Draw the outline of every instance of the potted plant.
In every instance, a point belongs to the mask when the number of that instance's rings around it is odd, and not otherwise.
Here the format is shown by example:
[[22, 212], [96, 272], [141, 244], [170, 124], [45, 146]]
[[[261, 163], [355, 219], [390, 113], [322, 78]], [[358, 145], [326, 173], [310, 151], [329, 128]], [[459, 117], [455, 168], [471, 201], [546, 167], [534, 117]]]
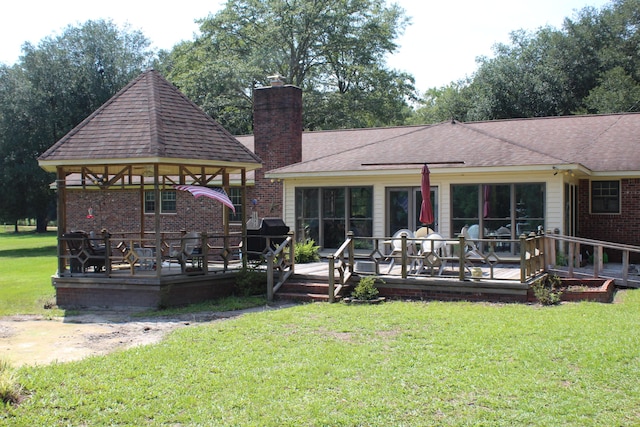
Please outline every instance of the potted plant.
[[383, 280], [375, 276], [362, 276], [353, 291], [350, 298], [345, 298], [345, 302], [350, 303], [378, 303], [384, 301], [385, 298], [379, 296], [379, 291], [376, 286], [376, 282], [384, 283]]

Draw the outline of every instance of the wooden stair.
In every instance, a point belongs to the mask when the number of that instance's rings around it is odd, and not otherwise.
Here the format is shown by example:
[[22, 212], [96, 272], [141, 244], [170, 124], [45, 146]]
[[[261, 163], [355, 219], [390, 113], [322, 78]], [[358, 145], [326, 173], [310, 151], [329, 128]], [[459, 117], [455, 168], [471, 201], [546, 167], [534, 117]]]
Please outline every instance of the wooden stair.
[[[279, 300], [289, 300], [307, 302], [329, 302], [328, 292], [329, 286], [327, 282], [317, 278], [310, 279], [293, 277], [282, 285], [275, 294], [274, 297]], [[351, 286], [345, 286], [335, 300], [340, 301], [349, 291]]]

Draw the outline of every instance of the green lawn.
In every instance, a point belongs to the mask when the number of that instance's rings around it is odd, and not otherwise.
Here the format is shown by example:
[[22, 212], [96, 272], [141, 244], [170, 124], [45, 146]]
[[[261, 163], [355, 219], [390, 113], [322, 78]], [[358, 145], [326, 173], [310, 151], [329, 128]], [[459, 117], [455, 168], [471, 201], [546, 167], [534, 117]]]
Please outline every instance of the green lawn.
[[8, 410], [0, 421], [13, 426], [113, 425], [142, 426], [186, 425], [291, 426], [413, 426], [440, 425], [471, 426], [623, 426], [640, 425], [640, 292], [627, 290], [616, 304], [582, 303], [548, 307], [513, 304], [391, 302], [375, 306], [315, 304], [243, 316], [239, 318], [178, 330], [162, 343], [71, 363], [18, 370], [18, 379], [31, 395], [22, 405]]
[[54, 302], [55, 291], [51, 283], [51, 277], [57, 270], [56, 253], [56, 232], [50, 232], [41, 234], [25, 231], [19, 233], [7, 232], [0, 230], [0, 316], [19, 314], [61, 315], [62, 311], [45, 309], [45, 304]]
[[572, 426], [640, 426], [640, 291], [620, 291], [614, 304], [574, 303], [547, 307], [519, 304], [389, 302], [379, 305], [309, 304], [178, 329], [161, 343], [71, 363], [19, 368], [15, 376], [29, 396], [19, 406], [0, 408], [0, 425], [15, 426], [119, 425], [124, 426]]

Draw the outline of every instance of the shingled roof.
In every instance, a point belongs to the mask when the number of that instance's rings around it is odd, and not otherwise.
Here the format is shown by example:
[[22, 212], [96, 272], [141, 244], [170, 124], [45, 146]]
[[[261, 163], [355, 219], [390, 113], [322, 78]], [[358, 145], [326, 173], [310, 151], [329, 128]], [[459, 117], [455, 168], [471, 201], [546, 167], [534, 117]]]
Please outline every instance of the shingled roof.
[[54, 170], [57, 165], [70, 165], [132, 163], [163, 163], [214, 164], [227, 167], [241, 167], [252, 170], [260, 167], [261, 159], [257, 156], [159, 74], [156, 70], [148, 70], [130, 83], [40, 156], [39, 161], [43, 169]]
[[[269, 176], [280, 177], [311, 174], [315, 175], [358, 174], [376, 173], [381, 169], [416, 168], [409, 163], [465, 162], [461, 164], [441, 165], [435, 167], [518, 169], [524, 167], [546, 167], [550, 165], [574, 165], [595, 173], [638, 174], [640, 170], [640, 158], [634, 154], [640, 152], [640, 113], [502, 120], [462, 123], [454, 121], [431, 125], [373, 129], [357, 129], [334, 131], [307, 132], [303, 134], [303, 161], [293, 165], [270, 171]], [[239, 140], [250, 147], [252, 140], [248, 137], [239, 137]], [[396, 166], [380, 166], [379, 163], [390, 163]]]

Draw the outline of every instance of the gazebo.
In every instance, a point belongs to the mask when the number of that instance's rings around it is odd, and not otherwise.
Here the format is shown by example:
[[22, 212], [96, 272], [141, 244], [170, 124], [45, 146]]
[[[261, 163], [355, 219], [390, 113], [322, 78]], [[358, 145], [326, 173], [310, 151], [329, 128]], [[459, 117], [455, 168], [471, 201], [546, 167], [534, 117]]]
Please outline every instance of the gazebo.
[[[224, 276], [230, 262], [239, 261], [238, 250], [244, 238], [246, 245], [246, 193], [248, 173], [262, 167], [258, 157], [154, 70], [148, 70], [129, 84], [39, 157], [39, 164], [45, 170], [56, 173], [55, 185], [58, 196], [58, 270], [52, 279], [59, 306], [156, 306], [184, 304], [224, 294], [224, 281], [213, 281], [214, 276]], [[238, 216], [232, 217], [229, 208], [211, 199], [195, 198], [189, 193], [176, 190], [176, 186], [186, 184], [217, 188], [230, 194]], [[219, 261], [219, 268], [212, 268], [214, 258]]]

